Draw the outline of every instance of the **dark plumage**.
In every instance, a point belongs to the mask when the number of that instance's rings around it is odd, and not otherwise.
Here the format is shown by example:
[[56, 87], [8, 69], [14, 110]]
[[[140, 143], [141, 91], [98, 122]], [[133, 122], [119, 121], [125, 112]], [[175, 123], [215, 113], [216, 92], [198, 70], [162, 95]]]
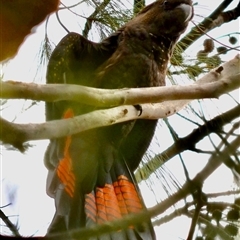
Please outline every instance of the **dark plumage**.
[[[46, 152], [45, 162], [49, 172], [47, 183], [48, 194], [55, 199], [56, 213], [48, 232], [66, 231], [70, 229], [91, 226], [95, 224], [120, 218], [124, 215], [140, 211], [144, 206], [142, 199], [133, 174], [147, 148], [152, 138], [157, 121], [153, 120], [138, 120], [106, 127], [91, 130], [75, 135], [60, 139], [52, 139]], [[54, 50], [48, 65], [47, 83], [77, 84], [100, 88], [152, 87], [165, 85], [165, 77], [167, 66], [173, 47], [180, 35], [186, 28], [189, 21], [192, 17], [193, 12], [190, 0], [171, 0], [165, 1], [159, 0], [146, 7], [133, 19], [109, 37], [97, 44], [87, 40], [77, 33], [71, 33], [64, 37]], [[46, 104], [46, 115], [48, 120], [67, 118], [95, 110], [91, 105], [65, 101]], [[134, 228], [103, 236], [95, 239], [127, 240], [142, 239], [150, 240], [155, 238], [150, 221]]]

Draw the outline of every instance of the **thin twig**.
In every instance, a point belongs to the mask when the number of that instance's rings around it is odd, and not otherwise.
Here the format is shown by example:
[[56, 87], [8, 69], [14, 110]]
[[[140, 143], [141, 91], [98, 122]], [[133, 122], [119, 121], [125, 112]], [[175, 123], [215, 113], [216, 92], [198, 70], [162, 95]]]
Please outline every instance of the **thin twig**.
[[[153, 172], [163, 164], [176, 155], [184, 151], [189, 150], [195, 150], [195, 145], [208, 134], [221, 130], [224, 125], [230, 122], [239, 117], [240, 105], [237, 106], [230, 110], [208, 121], [203, 125], [197, 128], [191, 133], [185, 137], [179, 139], [170, 147], [160, 154], [158, 154], [152, 159], [136, 171], [135, 175], [138, 182], [148, 179], [151, 173]], [[161, 159], [161, 161], [158, 160]]]
[[17, 228], [16, 227], [3, 212], [0, 208], [0, 219], [2, 219], [4, 223], [5, 223], [9, 230], [11, 230], [14, 235], [15, 236], [19, 237], [20, 235]]

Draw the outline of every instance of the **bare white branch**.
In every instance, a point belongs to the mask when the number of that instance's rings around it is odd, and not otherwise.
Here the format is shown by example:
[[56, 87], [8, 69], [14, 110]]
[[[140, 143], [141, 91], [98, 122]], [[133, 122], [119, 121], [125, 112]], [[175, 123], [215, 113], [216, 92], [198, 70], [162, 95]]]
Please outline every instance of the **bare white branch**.
[[[6, 143], [10, 143], [13, 145], [18, 146], [27, 141], [33, 140], [57, 138], [78, 133], [86, 130], [103, 126], [107, 126], [135, 119], [159, 119], [173, 114], [179, 111], [193, 99], [208, 98], [215, 98], [240, 86], [240, 55], [237, 55], [234, 59], [211, 71], [193, 85], [187, 86], [179, 86], [139, 89], [132, 89], [110, 90], [96, 89], [79, 86], [63, 85], [51, 86], [43, 85], [16, 83], [17, 82], [5, 83], [10, 85], [6, 86], [4, 82], [1, 83], [2, 87], [1, 96], [3, 98], [9, 97], [22, 98], [28, 98], [38, 100], [56, 101], [63, 100], [71, 100], [85, 102], [99, 106], [111, 106], [122, 105], [108, 109], [103, 109], [69, 119], [53, 121], [40, 124], [22, 124], [10, 123], [3, 119], [0, 119], [3, 131], [0, 140]], [[142, 113], [134, 107], [135, 104], [141, 104]], [[172, 100], [156, 103], [166, 99], [183, 99], [181, 100]], [[3, 134], [6, 133], [5, 129], [8, 129], [8, 134]]]
[[237, 55], [235, 58], [225, 63], [220, 67], [214, 69], [200, 79], [194, 84], [186, 86], [178, 86], [158, 87], [146, 88], [124, 89], [100, 89], [87, 87], [78, 85], [62, 84], [49, 84], [45, 85], [30, 83], [31, 84], [13, 81], [9, 81], [1, 82], [0, 98], [11, 99], [27, 99], [47, 101], [57, 101], [66, 100], [75, 101], [101, 107], [110, 107], [122, 105], [130, 105], [146, 103], [155, 103], [170, 100], [190, 99], [213, 98], [219, 97], [222, 94], [230, 91], [239, 87], [239, 82], [237, 79], [240, 72], [240, 55]]

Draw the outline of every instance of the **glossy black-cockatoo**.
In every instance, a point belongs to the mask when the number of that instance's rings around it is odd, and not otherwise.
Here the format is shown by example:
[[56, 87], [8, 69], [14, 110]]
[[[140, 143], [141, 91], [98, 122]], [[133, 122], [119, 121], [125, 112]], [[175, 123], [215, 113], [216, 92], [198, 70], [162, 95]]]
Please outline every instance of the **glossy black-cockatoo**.
[[[45, 162], [48, 169], [47, 192], [55, 201], [56, 212], [48, 230], [48, 234], [79, 228], [89, 227], [109, 221], [119, 219], [128, 214], [140, 212], [145, 207], [133, 173], [140, 162], [143, 155], [148, 147], [153, 136], [157, 120], [137, 120], [106, 127], [88, 130], [75, 135], [57, 139], [51, 139], [45, 155]], [[192, 4], [190, 0], [158, 0], [144, 8], [139, 14], [113, 34], [99, 43], [95, 43], [88, 40], [76, 33], [70, 33], [62, 39], [53, 52], [48, 65], [47, 76], [47, 83], [70, 84], [76, 84], [98, 88], [108, 89], [150, 87], [165, 85], [165, 78], [168, 62], [176, 42], [187, 26], [193, 15]], [[70, 101], [60, 101], [46, 104], [46, 117], [48, 121], [63, 118], [71, 118], [75, 116], [93, 111], [97, 107]], [[91, 239], [106, 240], [149, 240], [156, 239], [150, 220], [137, 226], [133, 225], [126, 229]]]

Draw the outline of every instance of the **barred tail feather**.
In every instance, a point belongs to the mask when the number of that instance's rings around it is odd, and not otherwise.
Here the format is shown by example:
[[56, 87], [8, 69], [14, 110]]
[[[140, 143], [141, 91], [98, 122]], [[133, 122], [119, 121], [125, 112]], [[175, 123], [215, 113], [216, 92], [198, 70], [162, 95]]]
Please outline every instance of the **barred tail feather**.
[[[79, 191], [74, 193], [74, 198], [71, 190], [69, 193], [69, 184], [65, 181], [66, 177], [60, 178], [59, 176], [66, 176], [66, 171], [59, 175], [58, 170], [54, 172], [59, 178], [59, 184], [55, 192], [55, 196], [56, 214], [49, 228], [48, 233], [67, 231], [74, 228], [93, 227], [98, 224], [102, 224], [108, 221], [120, 219], [129, 214], [137, 213], [144, 209], [144, 205], [138, 188], [135, 183], [135, 179], [127, 167], [126, 163], [122, 160], [115, 160], [111, 169], [107, 176], [107, 180], [104, 186], [96, 186], [89, 194], [83, 194]], [[89, 240], [151, 240], [155, 239], [152, 227], [150, 221], [148, 223], [144, 223], [139, 226], [129, 226], [129, 228], [124, 230], [119, 229], [118, 231], [92, 238]], [[62, 171], [65, 169], [71, 175], [71, 179], [75, 179], [68, 167], [66, 168], [62, 168], [61, 162], [58, 164]], [[75, 185], [78, 190], [82, 188]], [[52, 180], [57, 179], [54, 176]]]
[[[85, 148], [75, 149], [79, 142], [79, 138], [70, 136], [66, 137], [64, 146], [60, 145], [58, 141], [52, 141], [47, 149], [51, 153], [55, 153], [56, 149], [62, 148], [62, 154], [58, 154], [59, 161], [55, 169], [49, 169], [49, 173], [47, 182], [48, 190], [48, 194], [55, 199], [56, 213], [48, 231], [49, 234], [78, 228], [93, 227], [98, 224], [102, 224], [122, 218], [127, 215], [137, 213], [144, 209], [144, 204], [134, 176], [121, 155], [111, 144], [105, 145], [105, 149], [102, 149], [102, 153], [92, 151], [91, 141], [88, 142], [90, 135], [86, 135], [84, 139], [81, 135], [81, 141], [85, 140]], [[137, 226], [131, 225], [128, 229], [120, 230], [114, 232], [91, 238], [90, 240], [154, 240], [155, 238], [150, 220]], [[83, 172], [88, 168], [89, 160], [86, 156], [90, 157], [93, 163], [99, 167], [94, 168], [90, 168], [88, 174]], [[73, 117], [73, 112], [69, 108], [62, 117], [66, 118]], [[51, 154], [46, 154], [49, 159]], [[90, 188], [84, 185], [94, 186]], [[54, 160], [56, 155], [52, 154]], [[82, 160], [83, 165], [79, 164]], [[89, 154], [85, 154], [86, 150]]]

